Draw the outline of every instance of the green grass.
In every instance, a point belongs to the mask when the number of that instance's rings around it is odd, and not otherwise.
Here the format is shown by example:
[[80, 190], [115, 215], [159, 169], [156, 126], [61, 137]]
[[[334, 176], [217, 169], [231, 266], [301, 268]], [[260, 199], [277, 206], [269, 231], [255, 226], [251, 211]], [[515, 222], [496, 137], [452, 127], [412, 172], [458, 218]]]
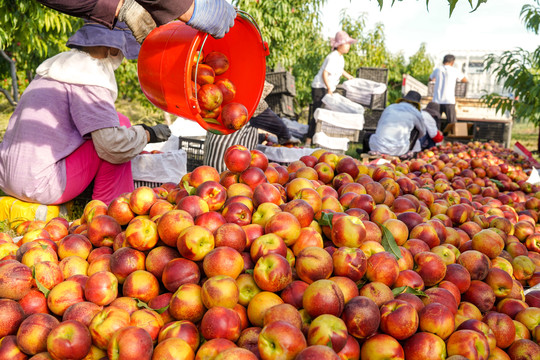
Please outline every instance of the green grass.
[[537, 127], [530, 123], [519, 123], [515, 122], [513, 125], [512, 131], [511, 148], [518, 141], [530, 151], [538, 150], [538, 144], [539, 132]]

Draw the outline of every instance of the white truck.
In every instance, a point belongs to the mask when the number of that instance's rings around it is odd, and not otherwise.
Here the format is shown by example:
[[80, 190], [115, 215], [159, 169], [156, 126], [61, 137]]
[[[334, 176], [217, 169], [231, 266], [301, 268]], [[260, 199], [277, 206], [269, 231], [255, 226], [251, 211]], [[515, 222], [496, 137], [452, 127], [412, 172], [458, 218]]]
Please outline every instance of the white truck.
[[[483, 61], [487, 52], [467, 52], [463, 53], [453, 52], [456, 57], [455, 66], [461, 69], [469, 82], [458, 84], [456, 95], [456, 111], [458, 122], [472, 123], [472, 139], [480, 141], [494, 140], [503, 144], [507, 147], [510, 146], [512, 122], [512, 117], [510, 113], [497, 112], [494, 108], [490, 108], [480, 99], [483, 94], [494, 92], [507, 96], [512, 95], [505, 91], [502, 85], [497, 82], [494, 75], [484, 70]], [[402, 95], [414, 89], [422, 95], [422, 105], [425, 106], [432, 98], [433, 84], [424, 84], [408, 74], [403, 74], [402, 87]]]

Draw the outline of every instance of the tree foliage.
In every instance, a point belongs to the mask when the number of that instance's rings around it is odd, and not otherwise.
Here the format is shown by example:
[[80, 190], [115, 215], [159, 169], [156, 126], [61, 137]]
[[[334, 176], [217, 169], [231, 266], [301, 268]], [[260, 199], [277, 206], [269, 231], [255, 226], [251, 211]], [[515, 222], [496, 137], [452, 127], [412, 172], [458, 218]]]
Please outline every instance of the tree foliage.
[[415, 54], [410, 57], [406, 70], [407, 73], [411, 74], [418, 80], [426, 84], [429, 80], [429, 77], [434, 67], [434, 63], [433, 59], [426, 51], [426, 43], [421, 43], [420, 47]]
[[[65, 45], [68, 39], [83, 23], [82, 19], [69, 16], [43, 6], [35, 1], [25, 0], [0, 0], [0, 8], [7, 11], [0, 12], [0, 79], [12, 79], [0, 83], [0, 90], [12, 105], [16, 105], [19, 95], [32, 79], [39, 64], [48, 58], [68, 49]], [[117, 77], [119, 85], [119, 98], [137, 99], [151, 106], [140, 90], [137, 77], [136, 62], [124, 60], [123, 64], [117, 71]]]
[[281, 68], [291, 71], [295, 75], [298, 95], [297, 100], [304, 104], [310, 97], [310, 83], [319, 66], [321, 60], [326, 54], [326, 44], [320, 34], [322, 26], [320, 11], [326, 0], [276, 0], [270, 1], [234, 0], [233, 4], [251, 15], [260, 27], [263, 39], [269, 43], [270, 55], [267, 59], [267, 66], [272, 69]]
[[[540, 45], [535, 51], [531, 52], [520, 48], [503, 52], [501, 55], [490, 54], [484, 63], [485, 69], [493, 71], [497, 80], [503, 83], [504, 87], [513, 93], [513, 97], [506, 97], [496, 93], [487, 94], [482, 97], [488, 106], [495, 107], [497, 111], [504, 112], [508, 111], [513, 112], [514, 118], [531, 121], [536, 125], [540, 125]], [[540, 0], [535, 0], [536, 5], [523, 5], [521, 12], [521, 17], [527, 29], [537, 34], [539, 33], [540, 21]]]
[[33, 1], [0, 0], [0, 6], [3, 10], [0, 14], [0, 74], [2, 79], [12, 78], [11, 82], [5, 82], [1, 84], [0, 90], [14, 106], [20, 93], [31, 80], [36, 67], [46, 58], [64, 50], [68, 34], [82, 22], [80, 19], [72, 18], [60, 13], [46, 8]]

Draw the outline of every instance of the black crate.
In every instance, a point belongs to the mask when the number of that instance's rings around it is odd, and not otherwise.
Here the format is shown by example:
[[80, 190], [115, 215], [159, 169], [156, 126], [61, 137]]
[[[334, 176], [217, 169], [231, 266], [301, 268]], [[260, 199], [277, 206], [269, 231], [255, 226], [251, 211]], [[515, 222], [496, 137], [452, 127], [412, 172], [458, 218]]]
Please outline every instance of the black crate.
[[281, 94], [270, 94], [265, 100], [268, 104], [271, 110], [279, 116], [284, 117], [295, 117], [294, 108], [294, 97], [289, 95]]
[[193, 171], [197, 167], [203, 165], [204, 155], [204, 144], [205, 140], [201, 140], [183, 137], [179, 137], [179, 148], [187, 152], [187, 171], [189, 172]]
[[388, 84], [388, 68], [361, 67], [357, 69], [357, 77], [360, 78], [369, 80], [374, 81], [379, 83]]
[[505, 143], [505, 133], [506, 123], [498, 122], [473, 122], [473, 137], [475, 141], [486, 142], [492, 140], [499, 143]]
[[366, 109], [364, 113], [364, 129], [367, 130], [375, 130], [379, 121], [380, 118], [383, 111], [383, 110]]
[[[460, 98], [465, 98], [467, 93], [467, 89], [468, 83], [464, 82], [456, 82], [455, 93], [455, 97]], [[434, 86], [435, 82], [429, 82], [428, 85], [428, 97], [433, 97]]]
[[164, 183], [160, 182], [154, 182], [138, 180], [134, 180], [134, 187], [137, 188], [144, 186], [152, 188], [158, 187], [162, 185]]
[[291, 73], [287, 72], [274, 72], [272, 73], [266, 73], [266, 81], [274, 85], [274, 87], [271, 92], [271, 94], [285, 94], [293, 96], [296, 96], [295, 77]]
[[365, 129], [361, 131], [360, 132], [360, 141], [362, 144], [362, 148], [361, 153], [367, 153], [369, 150], [369, 137], [375, 133], [375, 129]]
[[[387, 85], [388, 83], [388, 76], [389, 70], [386, 68], [361, 67], [357, 69], [357, 77], [363, 79], [369, 80]], [[378, 110], [382, 110], [386, 108], [387, 96], [387, 90], [382, 94], [372, 95], [371, 102], [368, 106], [369, 109]]]

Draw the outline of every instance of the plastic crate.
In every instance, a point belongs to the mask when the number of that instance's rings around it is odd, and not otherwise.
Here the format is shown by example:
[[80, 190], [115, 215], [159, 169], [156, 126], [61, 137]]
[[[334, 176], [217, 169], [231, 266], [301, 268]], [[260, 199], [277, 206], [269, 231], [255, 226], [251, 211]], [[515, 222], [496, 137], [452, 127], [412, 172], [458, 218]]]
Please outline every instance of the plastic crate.
[[294, 97], [289, 95], [281, 94], [270, 94], [265, 100], [268, 104], [270, 108], [274, 112], [279, 116], [288, 117], [295, 117], [294, 108]]
[[364, 130], [375, 130], [382, 114], [383, 110], [366, 109], [364, 113]]
[[388, 68], [363, 67], [357, 68], [357, 77], [385, 84], [387, 84], [388, 80]]
[[360, 130], [342, 128], [340, 127], [334, 126], [324, 121], [318, 120], [316, 122], [316, 127], [315, 132], [322, 132], [329, 136], [333, 137], [348, 138], [352, 142], [358, 142], [359, 138]]
[[505, 141], [506, 123], [498, 122], [473, 122], [473, 137], [475, 141], [487, 142], [491, 140], [500, 143], [504, 143]]
[[362, 149], [361, 153], [367, 153], [369, 150], [369, 137], [376, 132], [374, 131], [376, 130], [369, 129], [365, 129], [360, 132], [360, 139], [362, 143]]
[[204, 144], [205, 140], [194, 139], [192, 138], [179, 137], [179, 148], [187, 152], [187, 171], [190, 172], [197, 167], [203, 165], [204, 155]]
[[[464, 82], [456, 82], [455, 93], [455, 97], [460, 98], [465, 98], [467, 93], [467, 89], [468, 83]], [[429, 82], [428, 85], [428, 97], [433, 97], [434, 87], [435, 82]]]
[[137, 188], [144, 186], [146, 186], [152, 188], [158, 187], [162, 185], [164, 183], [158, 182], [142, 181], [138, 180], [134, 180], [134, 187]]
[[[387, 85], [388, 83], [388, 74], [389, 70], [386, 68], [362, 67], [357, 69], [357, 77], [373, 81]], [[383, 94], [373, 95], [370, 103], [369, 108], [375, 110], [382, 110], [386, 107], [387, 97], [387, 90]]]
[[293, 96], [296, 96], [295, 77], [290, 73], [285, 71], [283, 72], [278, 72], [266, 73], [266, 81], [274, 85], [274, 87], [271, 92], [271, 94], [285, 94]]

